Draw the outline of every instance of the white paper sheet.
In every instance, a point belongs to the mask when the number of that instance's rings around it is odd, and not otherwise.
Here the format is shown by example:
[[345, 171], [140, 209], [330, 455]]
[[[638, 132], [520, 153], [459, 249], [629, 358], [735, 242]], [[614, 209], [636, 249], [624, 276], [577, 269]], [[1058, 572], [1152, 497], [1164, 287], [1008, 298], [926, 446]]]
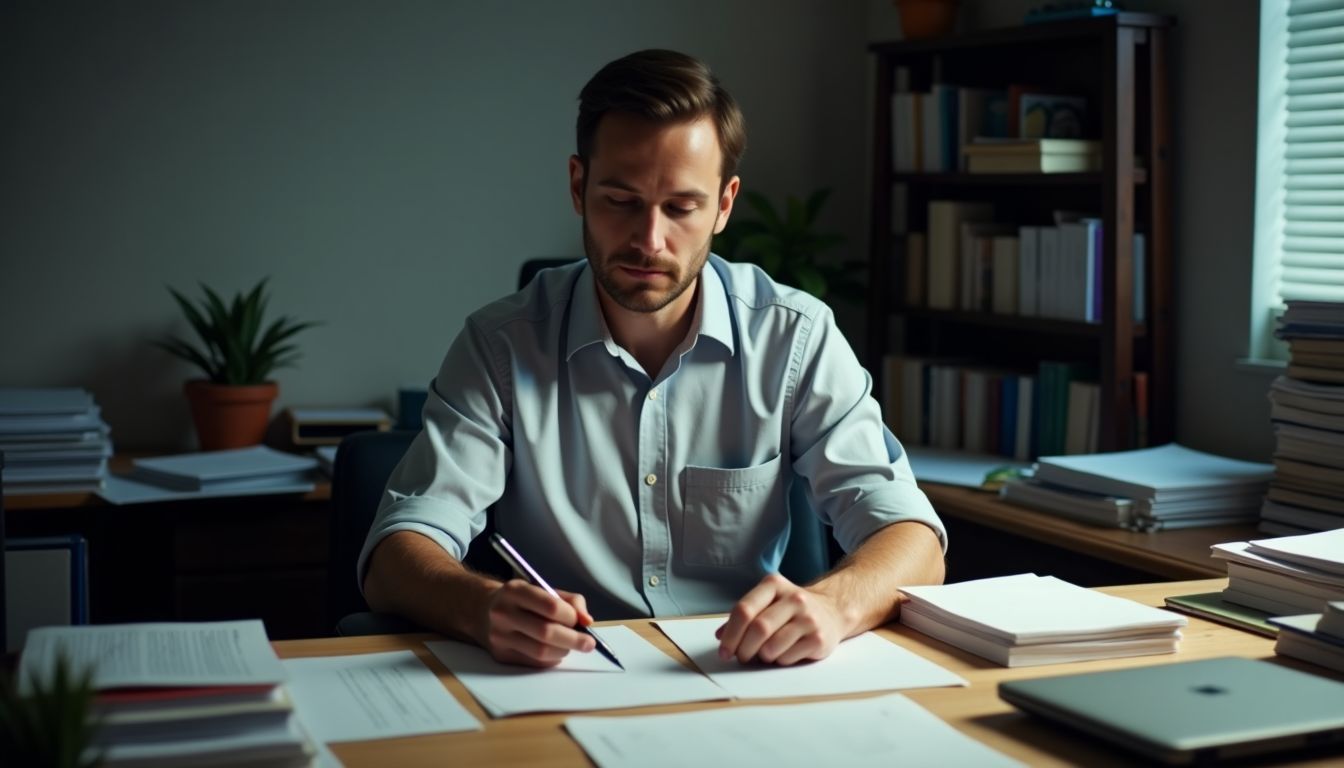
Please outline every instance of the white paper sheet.
[[651, 768], [686, 765], [779, 768], [783, 766], [922, 766], [995, 768], [1021, 765], [969, 738], [902, 695], [894, 694], [866, 699], [789, 705], [725, 708], [689, 713], [619, 717], [573, 717], [566, 720], [566, 729], [600, 768]]
[[281, 684], [287, 675], [268, 640], [262, 622], [255, 620], [191, 623], [150, 623], [111, 625], [47, 627], [29, 631], [23, 652], [20, 679], [21, 690], [28, 691], [34, 675], [46, 676], [54, 669], [57, 655], [63, 652], [77, 670], [93, 667], [95, 688], [146, 686], [239, 685]]
[[[685, 667], [646, 641], [627, 626], [594, 628], [625, 666], [625, 671], [612, 674], [561, 668], [542, 670], [499, 663], [481, 648], [453, 641], [427, 641], [426, 645], [453, 673], [492, 716], [497, 717], [544, 711], [578, 711], [724, 699], [729, 695], [705, 677]], [[601, 657], [595, 652], [584, 655]]]
[[483, 727], [451, 694], [433, 672], [420, 661], [411, 650], [332, 657], [289, 659], [282, 662], [290, 678], [288, 687], [300, 717], [314, 737], [323, 743], [366, 740], [458, 731], [479, 730]]
[[657, 625], [704, 673], [734, 696], [741, 698], [766, 698], [967, 685], [967, 681], [940, 666], [870, 632], [844, 641], [826, 659], [786, 667], [763, 665], [743, 665], [736, 660], [722, 661], [718, 655], [719, 640], [713, 634], [725, 622], [724, 618], [657, 621]]
[[982, 489], [984, 481], [989, 472], [1004, 468], [1024, 470], [1030, 467], [1029, 463], [1013, 461], [1010, 457], [968, 453], [920, 446], [916, 447], [906, 446], [906, 453], [913, 473], [918, 480]]

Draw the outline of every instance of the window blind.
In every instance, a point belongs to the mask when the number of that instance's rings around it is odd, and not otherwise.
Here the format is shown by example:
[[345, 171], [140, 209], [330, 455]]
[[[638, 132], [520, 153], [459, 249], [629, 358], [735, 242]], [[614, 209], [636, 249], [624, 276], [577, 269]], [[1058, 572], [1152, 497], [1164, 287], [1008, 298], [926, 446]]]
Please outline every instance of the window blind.
[[1290, 300], [1344, 301], [1344, 0], [1289, 0], [1286, 54], [1286, 110], [1284, 126], [1282, 208], [1282, 235], [1277, 294], [1279, 302]]

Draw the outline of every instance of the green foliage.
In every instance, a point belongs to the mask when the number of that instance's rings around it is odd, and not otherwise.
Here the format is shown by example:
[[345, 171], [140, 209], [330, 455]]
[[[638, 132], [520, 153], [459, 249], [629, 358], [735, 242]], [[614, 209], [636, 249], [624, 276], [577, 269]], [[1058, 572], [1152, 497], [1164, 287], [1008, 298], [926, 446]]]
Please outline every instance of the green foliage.
[[172, 287], [168, 288], [202, 343], [198, 346], [178, 337], [167, 337], [154, 343], [170, 353], [199, 367], [213, 383], [230, 385], [252, 385], [265, 383], [274, 369], [293, 365], [299, 357], [296, 346], [288, 341], [298, 332], [318, 324], [313, 322], [296, 322], [288, 316], [282, 316], [263, 329], [263, 319], [268, 301], [265, 289], [267, 279], [262, 279], [246, 296], [240, 292], [227, 304], [208, 286], [200, 284], [204, 296], [196, 306]]
[[0, 680], [0, 764], [8, 766], [32, 766], [36, 768], [84, 768], [101, 764], [101, 756], [90, 749], [100, 724], [91, 711], [94, 695], [91, 669], [75, 674], [67, 657], [60, 655], [57, 659], [53, 677], [48, 681], [34, 678], [30, 695], [20, 695], [11, 680]]
[[735, 213], [724, 231], [714, 238], [713, 250], [728, 259], [756, 264], [778, 282], [798, 288], [822, 299], [832, 296], [855, 302], [862, 301], [864, 293], [859, 277], [865, 265], [860, 260], [837, 264], [820, 261], [817, 256], [845, 242], [840, 234], [814, 232], [816, 220], [830, 194], [829, 188], [814, 191], [805, 202], [791, 195], [787, 196], [783, 212], [777, 211], [767, 197], [754, 191], [742, 190], [739, 202], [744, 201], [756, 218], [748, 218], [745, 212]]

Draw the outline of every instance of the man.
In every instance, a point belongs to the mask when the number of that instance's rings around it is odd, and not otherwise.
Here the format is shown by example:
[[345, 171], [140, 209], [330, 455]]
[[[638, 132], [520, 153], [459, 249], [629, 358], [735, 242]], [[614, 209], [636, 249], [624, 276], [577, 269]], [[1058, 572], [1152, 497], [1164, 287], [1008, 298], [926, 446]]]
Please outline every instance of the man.
[[[741, 180], [734, 174], [745, 144], [744, 123], [736, 104], [701, 62], [671, 51], [642, 51], [611, 62], [581, 91], [577, 154], [569, 160], [570, 194], [582, 221], [586, 262], [540, 273], [528, 287], [471, 315], [428, 392], [424, 428], [395, 472], [360, 558], [361, 581], [370, 606], [482, 645], [498, 660], [537, 666], [556, 665], [569, 651], [592, 651], [593, 639], [573, 627], [602, 619], [732, 611], [719, 633], [721, 657], [786, 665], [827, 656], [841, 640], [893, 619], [898, 609], [897, 585], [942, 582], [945, 533], [894, 440], [888, 442], [868, 378], [822, 302], [774, 283], [754, 266], [730, 264], [709, 253], [711, 237], [726, 226]], [[788, 483], [802, 482], [812, 506], [849, 554], [833, 571], [806, 587], [775, 574], [788, 530]], [[561, 593], [561, 600], [517, 579], [503, 583], [465, 568], [459, 561], [486, 523], [487, 507], [497, 527]]]

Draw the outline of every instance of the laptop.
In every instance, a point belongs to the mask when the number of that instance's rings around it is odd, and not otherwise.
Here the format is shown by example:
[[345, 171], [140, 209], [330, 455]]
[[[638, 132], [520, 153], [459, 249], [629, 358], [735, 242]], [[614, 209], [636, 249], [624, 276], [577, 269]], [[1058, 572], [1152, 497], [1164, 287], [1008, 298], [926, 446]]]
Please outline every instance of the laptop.
[[1309, 747], [1344, 746], [1344, 684], [1274, 664], [1245, 658], [1228, 657], [1000, 683], [999, 697], [1029, 713], [1111, 741], [1152, 759], [1171, 764], [1183, 764]]

